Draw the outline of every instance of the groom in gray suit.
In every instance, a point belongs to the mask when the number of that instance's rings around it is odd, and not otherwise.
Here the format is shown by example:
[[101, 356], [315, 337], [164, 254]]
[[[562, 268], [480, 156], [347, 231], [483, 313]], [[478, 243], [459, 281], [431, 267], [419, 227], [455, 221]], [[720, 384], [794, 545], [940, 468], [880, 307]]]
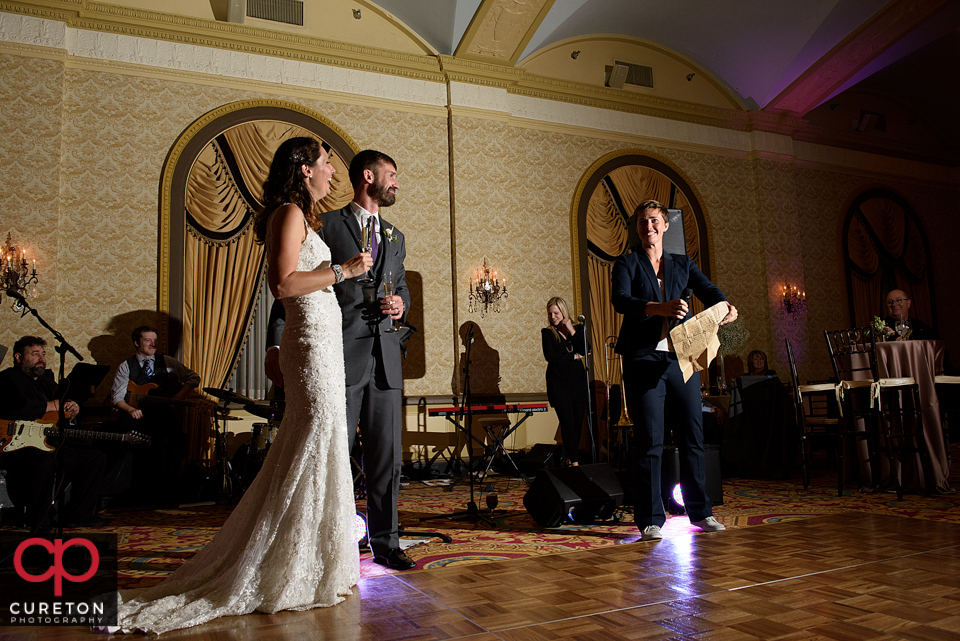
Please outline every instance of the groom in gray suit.
[[[355, 256], [360, 249], [361, 229], [372, 216], [375, 232], [371, 252], [374, 263], [370, 276], [374, 283], [361, 283], [359, 278], [342, 280], [333, 286], [341, 309], [345, 364], [349, 445], [352, 451], [358, 423], [363, 446], [363, 463], [367, 492], [367, 522], [371, 550], [377, 563], [399, 570], [414, 568], [416, 564], [399, 546], [397, 507], [401, 468], [401, 437], [402, 379], [400, 345], [397, 333], [386, 332], [392, 320], [402, 320], [411, 304], [404, 271], [405, 243], [403, 234], [380, 216], [380, 209], [394, 204], [398, 187], [396, 162], [387, 155], [373, 150], [363, 150], [350, 162], [349, 175], [354, 191], [354, 201], [342, 209], [323, 214], [319, 235], [330, 248], [332, 263], [336, 266]], [[277, 318], [278, 301], [271, 313], [269, 343], [278, 346], [282, 322]], [[277, 350], [271, 348], [267, 356], [267, 374], [276, 382]], [[392, 272], [394, 293], [385, 297], [383, 283]]]

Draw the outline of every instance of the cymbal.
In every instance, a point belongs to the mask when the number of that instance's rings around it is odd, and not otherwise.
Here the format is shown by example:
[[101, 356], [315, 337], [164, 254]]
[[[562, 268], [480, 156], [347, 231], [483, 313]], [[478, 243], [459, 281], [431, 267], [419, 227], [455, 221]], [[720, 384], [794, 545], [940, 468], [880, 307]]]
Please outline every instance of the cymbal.
[[253, 403], [244, 405], [244, 409], [251, 414], [262, 418], [271, 419], [277, 419], [282, 418], [284, 411], [284, 407], [279, 407], [266, 405], [252, 404]]
[[255, 400], [243, 395], [234, 392], [230, 390], [210, 387], [203, 388], [204, 392], [221, 400], [239, 404], [256, 403]]

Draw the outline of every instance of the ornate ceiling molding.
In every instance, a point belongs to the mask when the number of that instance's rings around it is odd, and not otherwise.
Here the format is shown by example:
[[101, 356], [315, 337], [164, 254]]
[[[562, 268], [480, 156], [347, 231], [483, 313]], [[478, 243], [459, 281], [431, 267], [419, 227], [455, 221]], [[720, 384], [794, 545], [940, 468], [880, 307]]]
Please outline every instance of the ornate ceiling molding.
[[825, 100], [864, 67], [943, 7], [950, 0], [892, 0], [889, 4], [873, 16], [808, 69], [769, 103], [765, 108], [793, 112], [802, 116]]
[[[435, 82], [445, 82], [435, 56], [419, 55], [230, 23], [200, 19], [101, 3], [75, 0], [67, 2], [0, 2], [0, 11], [60, 21], [74, 29], [116, 34], [174, 43], [192, 45], [385, 74]], [[59, 6], [51, 9], [51, 3]]]
[[457, 58], [513, 67], [520, 56], [556, 0], [484, 0], [475, 13], [454, 54]]
[[[532, 74], [490, 57], [482, 60], [412, 54], [242, 25], [186, 17], [81, 0], [50, 0], [20, 1], [0, 0], [0, 25], [8, 31], [0, 50], [29, 56], [66, 59], [67, 66], [102, 66], [104, 60], [125, 64], [119, 73], [135, 73], [138, 64], [146, 76], [162, 72], [200, 78], [199, 82], [225, 84], [245, 83], [261, 91], [314, 97], [319, 92], [338, 100], [373, 101], [407, 111], [414, 104], [432, 114], [447, 108], [490, 109], [489, 118], [523, 121], [542, 120], [549, 126], [590, 122], [586, 128], [616, 132], [652, 125], [651, 135], [674, 129], [653, 123], [624, 123], [622, 117], [605, 112], [620, 112], [713, 128], [695, 134], [709, 145], [741, 149], [737, 133], [761, 131], [801, 141], [955, 167], [960, 165], [960, 154], [953, 151], [854, 136], [849, 132], [815, 127], [799, 116], [797, 110], [769, 107], [761, 112], [716, 107]], [[868, 58], [854, 56], [856, 46], [866, 49], [866, 42], [893, 42], [908, 21], [917, 22], [943, 4], [943, 0], [894, 1], [831, 57], [826, 56], [821, 67], [833, 59], [864, 63]], [[830, 89], [841, 76], [820, 75], [782, 94], [783, 103]], [[468, 88], [482, 88], [475, 101]], [[595, 109], [593, 113], [575, 111], [577, 106]], [[498, 2], [485, 0], [487, 12]], [[444, 87], [461, 84], [452, 94]]]

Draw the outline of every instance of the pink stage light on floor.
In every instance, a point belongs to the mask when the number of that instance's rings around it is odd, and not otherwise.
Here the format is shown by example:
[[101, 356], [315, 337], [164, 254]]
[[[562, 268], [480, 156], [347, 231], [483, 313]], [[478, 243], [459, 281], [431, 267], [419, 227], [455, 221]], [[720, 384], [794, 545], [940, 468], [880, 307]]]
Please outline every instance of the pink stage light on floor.
[[682, 507], [684, 505], [682, 495], [681, 487], [678, 483], [674, 488], [672, 492], [672, 497], [676, 503]]
[[355, 530], [356, 536], [358, 543], [364, 540], [367, 536], [367, 529], [365, 519], [363, 515], [357, 513], [355, 523]]

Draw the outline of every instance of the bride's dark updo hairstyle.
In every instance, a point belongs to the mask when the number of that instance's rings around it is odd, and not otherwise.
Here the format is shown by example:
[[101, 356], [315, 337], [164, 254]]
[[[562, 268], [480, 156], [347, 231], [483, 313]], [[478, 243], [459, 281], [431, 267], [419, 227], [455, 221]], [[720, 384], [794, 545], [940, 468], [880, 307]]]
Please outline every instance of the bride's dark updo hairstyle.
[[[266, 237], [267, 223], [270, 214], [283, 204], [292, 203], [298, 206], [302, 211], [308, 224], [314, 229], [319, 229], [321, 222], [314, 208], [315, 203], [304, 183], [304, 177], [300, 169], [304, 165], [313, 166], [320, 156], [321, 145], [316, 139], [309, 137], [294, 137], [283, 142], [276, 151], [271, 164], [268, 175], [263, 185], [263, 207], [257, 214], [255, 222], [255, 235], [258, 243], [263, 243]], [[329, 152], [329, 147], [324, 143], [324, 148]]]

